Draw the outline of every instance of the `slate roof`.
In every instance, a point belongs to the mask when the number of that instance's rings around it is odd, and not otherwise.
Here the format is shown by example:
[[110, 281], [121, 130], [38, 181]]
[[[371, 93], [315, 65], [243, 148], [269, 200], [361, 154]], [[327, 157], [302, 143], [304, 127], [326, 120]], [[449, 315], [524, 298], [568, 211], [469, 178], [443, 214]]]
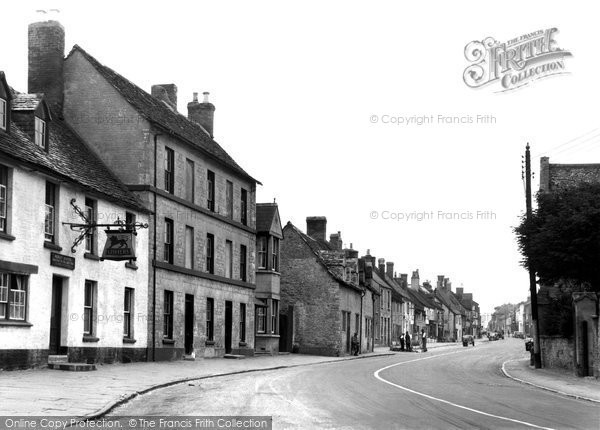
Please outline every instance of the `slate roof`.
[[261, 183], [252, 177], [241, 167], [235, 161], [219, 144], [210, 137], [204, 128], [171, 109], [162, 101], [156, 98], [110, 68], [102, 64], [78, 45], [74, 45], [69, 56], [75, 51], [80, 52], [100, 74], [110, 84], [137, 110], [139, 114], [151, 122], [163, 128], [196, 147], [240, 175], [256, 183]]
[[269, 233], [273, 224], [274, 219], [278, 217], [278, 207], [276, 203], [256, 203], [256, 229], [257, 233]]
[[436, 288], [435, 293], [435, 297], [437, 297], [449, 310], [455, 314], [463, 314], [464, 310], [456, 298], [454, 298], [451, 292], [446, 290], [442, 288]]
[[129, 191], [95, 155], [86, 146], [83, 142], [68, 125], [58, 118], [58, 114], [52, 116], [57, 119], [50, 122], [48, 127], [49, 133], [49, 147], [47, 152], [38, 146], [13, 122], [10, 126], [10, 134], [0, 130], [0, 152], [16, 160], [33, 166], [47, 174], [77, 184], [83, 188], [102, 195], [107, 200], [120, 204], [140, 212], [149, 212], [135, 195]]
[[[306, 234], [299, 229], [290, 222], [288, 222], [284, 229], [290, 228], [294, 232], [302, 239], [316, 256], [318, 261], [337, 282], [349, 288], [359, 291], [363, 291], [362, 288], [343, 279], [337, 271], [331, 266], [331, 262], [324, 259], [319, 251], [331, 251], [330, 247], [325, 248], [321, 247], [321, 241], [317, 241]], [[375, 276], [375, 271], [373, 271], [373, 272]]]

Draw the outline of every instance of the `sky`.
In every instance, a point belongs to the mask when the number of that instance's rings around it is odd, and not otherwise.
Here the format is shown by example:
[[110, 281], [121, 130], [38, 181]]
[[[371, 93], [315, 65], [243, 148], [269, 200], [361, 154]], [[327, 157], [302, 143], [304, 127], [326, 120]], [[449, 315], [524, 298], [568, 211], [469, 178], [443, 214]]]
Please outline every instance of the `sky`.
[[[57, 18], [66, 29], [66, 53], [76, 44], [148, 92], [153, 84], [175, 83], [178, 88], [178, 110], [185, 115], [193, 92], [209, 91], [216, 107], [214, 137], [246, 171], [262, 182], [257, 191], [257, 202], [277, 202], [283, 223], [291, 222], [305, 231], [307, 216], [327, 216], [327, 235], [340, 231], [345, 245], [395, 263], [396, 272], [409, 274], [418, 269], [422, 280], [436, 281], [438, 274], [451, 278], [452, 285], [473, 293], [484, 314], [503, 303], [524, 301], [528, 295], [528, 275], [521, 265], [513, 229], [526, 206], [521, 163], [527, 141], [531, 144], [535, 191], [539, 186], [539, 156], [549, 156], [551, 163], [600, 163], [600, 129], [597, 105], [600, 62], [595, 34], [597, 11], [591, 3], [570, 8], [563, 2], [448, 2], [320, 1], [187, 2], [127, 1], [80, 2], [58, 1], [9, 2], [2, 7], [0, 70], [4, 70], [11, 85], [22, 92], [27, 90], [27, 24]], [[498, 81], [478, 89], [466, 86], [462, 73], [470, 64], [465, 57], [465, 45], [491, 37], [503, 43], [535, 31], [556, 28], [555, 45], [573, 55], [564, 59], [564, 73], [536, 81], [515, 90], [502, 92]], [[41, 14], [38, 10], [59, 9], [58, 13]]]

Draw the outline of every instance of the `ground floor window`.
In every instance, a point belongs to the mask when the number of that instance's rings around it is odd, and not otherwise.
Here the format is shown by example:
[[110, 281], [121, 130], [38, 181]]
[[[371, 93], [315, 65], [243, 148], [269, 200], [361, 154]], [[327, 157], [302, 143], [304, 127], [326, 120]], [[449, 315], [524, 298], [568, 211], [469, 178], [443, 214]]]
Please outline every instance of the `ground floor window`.
[[173, 291], [166, 290], [164, 291], [163, 314], [163, 337], [167, 339], [173, 339]]
[[124, 329], [123, 336], [126, 338], [133, 338], [133, 323], [132, 318], [134, 298], [134, 289], [125, 287], [124, 296]]
[[214, 298], [207, 298], [206, 322], [206, 337], [208, 341], [214, 341]]
[[265, 333], [266, 331], [266, 325], [267, 321], [266, 310], [267, 308], [264, 306], [256, 306], [256, 329], [257, 333]]
[[94, 329], [95, 304], [96, 284], [94, 281], [86, 280], [84, 286], [84, 335], [93, 335]]
[[246, 304], [244, 303], [240, 303], [240, 318], [239, 323], [240, 327], [239, 331], [240, 335], [240, 342], [245, 342], [246, 340]]
[[0, 319], [23, 321], [26, 319], [27, 293], [27, 279], [25, 276], [4, 272], [0, 272]]
[[277, 334], [278, 332], [278, 321], [279, 311], [278, 300], [272, 299], [271, 314], [271, 333], [273, 334]]

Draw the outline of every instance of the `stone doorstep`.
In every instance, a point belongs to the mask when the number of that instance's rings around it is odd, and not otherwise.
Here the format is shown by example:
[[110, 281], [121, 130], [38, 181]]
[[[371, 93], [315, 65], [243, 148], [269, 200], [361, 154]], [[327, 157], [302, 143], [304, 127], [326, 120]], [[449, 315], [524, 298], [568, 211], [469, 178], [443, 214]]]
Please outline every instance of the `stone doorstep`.
[[68, 356], [66, 355], [49, 355], [48, 358], [48, 364], [67, 363], [68, 361]]
[[72, 363], [60, 362], [58, 363], [48, 363], [48, 368], [50, 369], [68, 371], [73, 371], [77, 372], [84, 371], [95, 371], [96, 369], [95, 364], [79, 363]]
[[246, 357], [245, 355], [229, 354], [225, 354], [223, 357], [223, 358], [228, 359], [245, 359]]

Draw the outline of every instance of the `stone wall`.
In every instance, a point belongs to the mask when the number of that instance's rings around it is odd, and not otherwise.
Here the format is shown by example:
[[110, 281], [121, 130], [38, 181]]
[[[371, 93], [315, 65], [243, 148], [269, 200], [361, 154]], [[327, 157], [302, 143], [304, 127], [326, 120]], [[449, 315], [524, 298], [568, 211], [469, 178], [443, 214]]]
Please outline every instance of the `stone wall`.
[[571, 371], [574, 371], [574, 349], [575, 347], [573, 339], [564, 338], [559, 336], [540, 336], [540, 342], [542, 361], [542, 367], [563, 369]]

